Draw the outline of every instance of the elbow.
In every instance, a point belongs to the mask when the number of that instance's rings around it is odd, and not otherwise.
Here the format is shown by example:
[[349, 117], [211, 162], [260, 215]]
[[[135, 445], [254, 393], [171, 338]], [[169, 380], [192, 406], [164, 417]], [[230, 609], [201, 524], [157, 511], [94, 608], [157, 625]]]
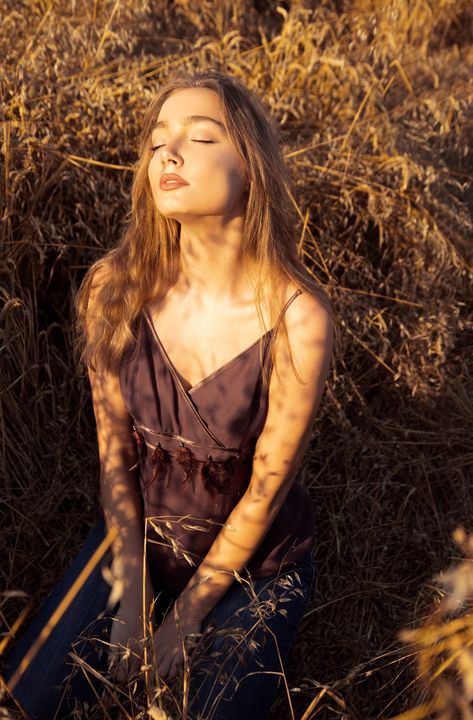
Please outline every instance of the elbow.
[[289, 461], [286, 457], [270, 463], [266, 455], [258, 457], [258, 464], [253, 464], [253, 473], [247, 490], [245, 494], [249, 508], [253, 513], [268, 517], [271, 522], [277, 515], [284, 503], [296, 476], [304, 450], [300, 448]]
[[293, 482], [293, 473], [289, 476], [287, 476], [280, 482], [278, 482], [276, 487], [266, 478], [263, 482], [256, 479], [252, 480], [245, 495], [246, 503], [249, 513], [253, 516], [271, 523], [279, 512], [285, 501], [288, 493]]

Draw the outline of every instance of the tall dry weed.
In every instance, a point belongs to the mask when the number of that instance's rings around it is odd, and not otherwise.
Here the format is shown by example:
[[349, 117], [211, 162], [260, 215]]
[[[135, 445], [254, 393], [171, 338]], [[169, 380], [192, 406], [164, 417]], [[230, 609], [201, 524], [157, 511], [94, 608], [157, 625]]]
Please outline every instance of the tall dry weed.
[[[93, 520], [98, 494], [98, 462], [88, 384], [72, 358], [72, 298], [88, 265], [116, 242], [128, 210], [130, 179], [143, 112], [154, 92], [174, 69], [215, 66], [238, 77], [260, 93], [282, 128], [285, 155], [296, 180], [300, 224], [295, 229], [307, 267], [317, 275], [333, 299], [341, 327], [341, 345], [300, 477], [310, 489], [317, 515], [316, 587], [286, 675], [296, 717], [387, 718], [408, 709], [414, 701], [417, 650], [404, 647], [398, 638], [400, 628], [417, 624], [441, 596], [429, 579], [447, 566], [456, 552], [451, 536], [458, 524], [470, 531], [473, 525], [471, 416], [473, 391], [471, 348], [472, 195], [471, 184], [473, 9], [469, 0], [370, 0], [270, 3], [263, 1], [82, 0], [0, 1], [0, 36], [3, 168], [0, 176], [2, 207], [0, 282], [1, 351], [0, 404], [2, 475], [1, 617], [6, 634], [23, 606], [15, 593], [23, 590], [37, 607], [72, 559]], [[272, 717], [288, 718], [287, 698], [281, 693]]]

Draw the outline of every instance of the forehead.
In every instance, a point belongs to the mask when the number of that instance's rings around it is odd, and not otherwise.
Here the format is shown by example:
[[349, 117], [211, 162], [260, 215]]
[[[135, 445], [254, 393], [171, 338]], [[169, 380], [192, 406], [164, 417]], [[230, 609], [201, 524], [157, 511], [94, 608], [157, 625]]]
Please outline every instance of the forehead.
[[224, 119], [219, 97], [213, 90], [206, 88], [186, 88], [175, 91], [171, 96], [166, 99], [161, 108], [157, 120], [160, 121], [178, 121], [179, 119], [194, 115], [208, 116], [219, 120], [224, 124]]

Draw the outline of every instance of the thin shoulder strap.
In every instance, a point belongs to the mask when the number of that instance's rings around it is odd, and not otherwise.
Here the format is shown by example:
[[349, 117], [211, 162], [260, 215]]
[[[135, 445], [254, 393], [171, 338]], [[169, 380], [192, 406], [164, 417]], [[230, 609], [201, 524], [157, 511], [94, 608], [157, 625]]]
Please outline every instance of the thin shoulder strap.
[[282, 321], [282, 320], [286, 311], [289, 306], [298, 295], [302, 293], [302, 289], [297, 289], [293, 294], [287, 301], [282, 309], [276, 324], [277, 328]]
[[294, 299], [300, 294], [302, 293], [302, 289], [297, 289], [294, 293], [288, 300], [284, 306], [282, 310], [281, 315], [284, 315], [285, 312]]

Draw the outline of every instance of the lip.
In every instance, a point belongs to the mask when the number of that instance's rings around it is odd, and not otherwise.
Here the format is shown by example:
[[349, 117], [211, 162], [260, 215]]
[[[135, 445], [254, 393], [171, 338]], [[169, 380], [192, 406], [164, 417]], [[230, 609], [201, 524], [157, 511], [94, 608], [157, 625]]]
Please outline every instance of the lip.
[[159, 185], [160, 189], [165, 190], [171, 190], [188, 184], [185, 180], [176, 174], [172, 173], [164, 173], [160, 179]]

